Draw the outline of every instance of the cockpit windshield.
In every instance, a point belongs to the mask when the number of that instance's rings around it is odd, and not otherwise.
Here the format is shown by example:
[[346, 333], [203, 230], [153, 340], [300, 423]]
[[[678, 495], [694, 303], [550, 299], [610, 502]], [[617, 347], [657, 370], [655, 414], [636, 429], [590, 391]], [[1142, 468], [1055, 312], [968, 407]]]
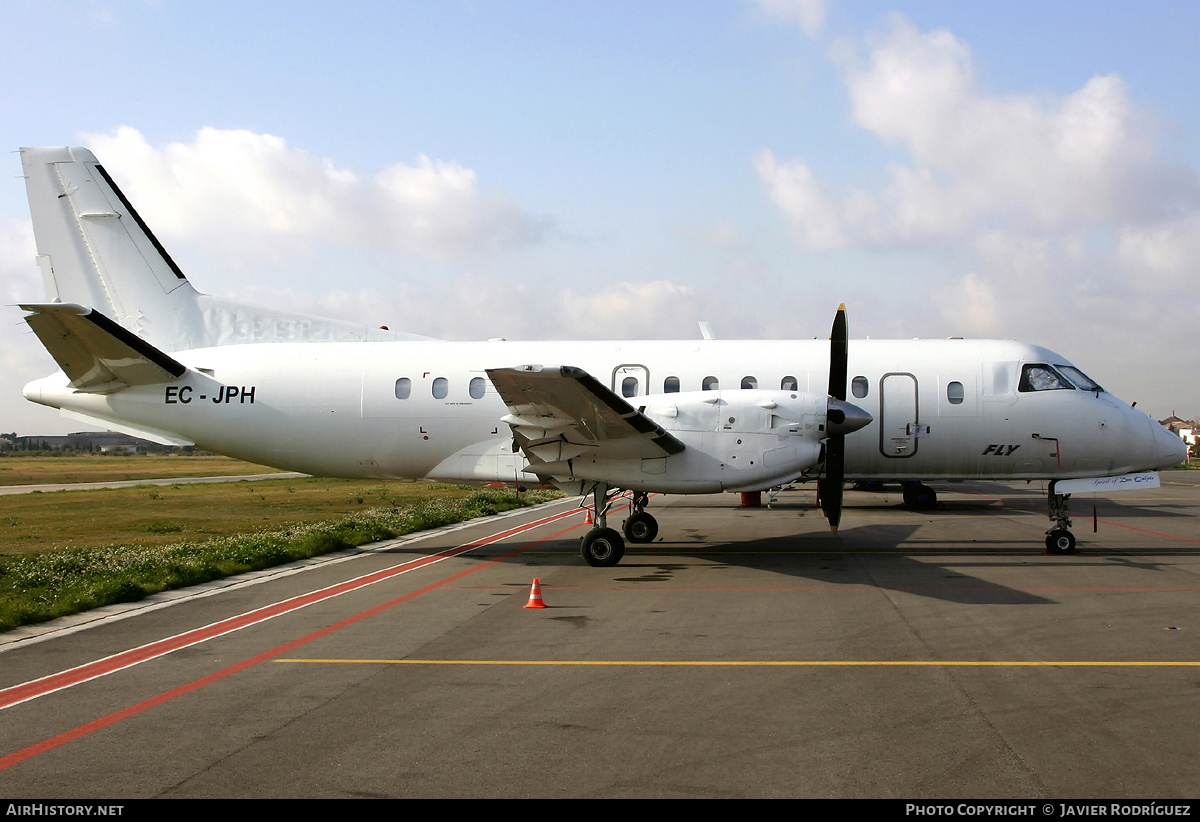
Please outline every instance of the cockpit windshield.
[[1024, 364], [1018, 388], [1018, 392], [1032, 392], [1052, 390], [1071, 390], [1075, 388], [1069, 380], [1064, 377], [1048, 364]]
[[1088, 377], [1076, 367], [1068, 365], [1056, 365], [1056, 368], [1062, 373], [1077, 387], [1082, 390], [1089, 391], [1103, 391], [1103, 388]]

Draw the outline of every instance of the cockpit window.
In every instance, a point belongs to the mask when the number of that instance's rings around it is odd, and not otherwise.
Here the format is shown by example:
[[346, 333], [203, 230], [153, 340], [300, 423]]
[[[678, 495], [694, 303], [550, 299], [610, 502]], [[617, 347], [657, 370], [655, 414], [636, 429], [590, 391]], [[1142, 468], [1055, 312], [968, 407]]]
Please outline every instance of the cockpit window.
[[1089, 391], [1103, 391], [1102, 387], [1097, 384], [1076, 367], [1068, 365], [1056, 365], [1055, 367], [1063, 374], [1077, 387], [1082, 390]]
[[1018, 392], [1031, 392], [1051, 390], [1070, 389], [1075, 388], [1069, 381], [1047, 364], [1027, 364], [1023, 366], [1022, 373], [1018, 388]]

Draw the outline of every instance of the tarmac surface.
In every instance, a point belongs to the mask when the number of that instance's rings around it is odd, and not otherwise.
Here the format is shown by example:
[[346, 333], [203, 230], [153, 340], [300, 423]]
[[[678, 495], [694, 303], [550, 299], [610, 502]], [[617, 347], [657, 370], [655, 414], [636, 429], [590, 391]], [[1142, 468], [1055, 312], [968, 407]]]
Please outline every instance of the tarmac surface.
[[[577, 554], [583, 521], [574, 499], [0, 636], [0, 796], [12, 798], [267, 797], [640, 797], [1195, 798], [1200, 790], [1200, 472], [1164, 472], [1162, 489], [1071, 500], [1080, 555], [1044, 556], [1045, 494], [1037, 483], [938, 485], [939, 510], [913, 513], [893, 494], [848, 493], [841, 531], [830, 535], [809, 488], [783, 493], [772, 510], [739, 508], [737, 495], [652, 498], [662, 541], [630, 548], [616, 568], [589, 568]], [[525, 609], [535, 576], [549, 608]]]

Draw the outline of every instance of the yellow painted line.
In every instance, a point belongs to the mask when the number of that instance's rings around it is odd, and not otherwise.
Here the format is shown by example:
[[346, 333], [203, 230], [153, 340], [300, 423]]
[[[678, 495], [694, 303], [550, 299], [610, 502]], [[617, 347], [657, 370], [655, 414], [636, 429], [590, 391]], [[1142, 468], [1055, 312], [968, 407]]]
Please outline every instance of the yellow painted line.
[[863, 667], [873, 666], [926, 667], [1200, 667], [1200, 661], [975, 661], [899, 660], [798, 660], [775, 661], [733, 660], [728, 661], [704, 660], [462, 660], [440, 659], [319, 659], [279, 658], [272, 661], [280, 663], [330, 664], [427, 665], [506, 666], [661, 666], [684, 667]]

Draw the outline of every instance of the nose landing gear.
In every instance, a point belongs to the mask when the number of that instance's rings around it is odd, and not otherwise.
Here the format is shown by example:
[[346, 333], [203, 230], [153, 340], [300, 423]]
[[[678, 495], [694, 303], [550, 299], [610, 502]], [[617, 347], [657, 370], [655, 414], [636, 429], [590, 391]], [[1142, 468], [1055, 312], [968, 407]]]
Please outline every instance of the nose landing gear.
[[1045, 546], [1048, 554], [1063, 555], [1077, 553], [1076, 544], [1076, 538], [1070, 530], [1072, 523], [1068, 513], [1070, 494], [1056, 494], [1055, 489], [1056, 481], [1052, 481], [1049, 486], [1048, 499], [1048, 516], [1055, 522], [1055, 526], [1046, 532]]

